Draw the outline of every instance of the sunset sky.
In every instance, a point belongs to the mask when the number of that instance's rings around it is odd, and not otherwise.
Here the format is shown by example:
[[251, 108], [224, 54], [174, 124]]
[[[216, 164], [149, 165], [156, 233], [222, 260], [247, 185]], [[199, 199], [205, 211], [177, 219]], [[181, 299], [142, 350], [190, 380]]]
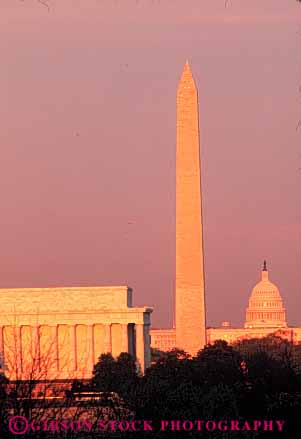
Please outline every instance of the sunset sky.
[[134, 304], [154, 306], [155, 310], [152, 317], [154, 327], [166, 327], [172, 324], [175, 265], [175, 151], [176, 89], [185, 61], [189, 60], [199, 93], [204, 223], [207, 323], [214, 326], [227, 319], [235, 326], [243, 324], [248, 298], [252, 288], [259, 280], [263, 260], [267, 259], [271, 280], [278, 285], [286, 306], [288, 323], [301, 326], [301, 164], [301, 118], [301, 5], [294, 0], [229, 0], [226, 8], [223, 0], [49, 0], [50, 11], [36, 0], [0, 0], [0, 121], [1, 168], [0, 177], [0, 287], [82, 286], [87, 285], [128, 285], [134, 288]]

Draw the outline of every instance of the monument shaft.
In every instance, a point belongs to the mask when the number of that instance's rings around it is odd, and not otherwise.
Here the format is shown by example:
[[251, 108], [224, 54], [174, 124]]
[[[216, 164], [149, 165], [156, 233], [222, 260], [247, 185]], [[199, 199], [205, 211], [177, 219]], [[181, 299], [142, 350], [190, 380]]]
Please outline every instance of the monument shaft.
[[197, 90], [188, 63], [186, 63], [177, 89], [177, 138], [176, 161], [176, 346], [193, 355], [203, 348], [206, 342], [205, 315], [204, 270], [203, 257], [202, 212], [200, 165], [198, 102]]

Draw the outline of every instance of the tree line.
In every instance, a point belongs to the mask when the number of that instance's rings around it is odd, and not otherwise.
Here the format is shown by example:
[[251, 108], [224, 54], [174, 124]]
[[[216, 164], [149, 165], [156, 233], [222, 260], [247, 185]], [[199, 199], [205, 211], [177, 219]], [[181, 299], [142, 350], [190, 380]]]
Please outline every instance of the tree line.
[[[200, 350], [195, 357], [191, 357], [182, 350], [174, 349], [166, 353], [153, 351], [152, 365], [141, 375], [133, 357], [127, 353], [121, 353], [118, 358], [113, 358], [110, 353], [102, 354], [95, 365], [91, 380], [83, 382], [75, 380], [59, 401], [29, 397], [20, 399], [17, 393], [10, 394], [8, 380], [2, 375], [0, 390], [1, 410], [1, 437], [13, 437], [7, 426], [8, 417], [14, 415], [28, 416], [41, 422], [46, 415], [58, 420], [67, 418], [81, 419], [88, 418], [94, 422], [105, 419], [109, 421], [151, 420], [154, 431], [109, 431], [80, 432], [72, 431], [56, 431], [56, 437], [130, 437], [167, 438], [180, 433], [160, 429], [162, 421], [183, 420], [195, 421], [202, 419], [227, 423], [234, 419], [242, 423], [246, 420], [251, 423], [257, 420], [284, 420], [283, 431], [231, 431], [231, 438], [263, 438], [267, 435], [284, 438], [291, 438], [301, 431], [301, 346], [295, 345], [277, 336], [272, 336], [261, 339], [244, 340], [232, 346], [221, 340]], [[201, 436], [207, 438], [229, 438], [230, 431], [204, 431]], [[53, 431], [28, 431], [28, 437], [53, 437]], [[181, 437], [200, 437], [200, 431], [181, 431]], [[29, 393], [31, 386], [27, 383]]]

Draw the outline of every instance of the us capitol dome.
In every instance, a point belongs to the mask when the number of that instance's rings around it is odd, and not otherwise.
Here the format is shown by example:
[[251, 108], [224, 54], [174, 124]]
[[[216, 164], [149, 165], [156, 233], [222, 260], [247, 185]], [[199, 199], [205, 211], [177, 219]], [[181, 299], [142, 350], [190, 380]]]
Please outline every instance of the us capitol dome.
[[[278, 287], [270, 281], [266, 261], [264, 261], [263, 268], [261, 272], [261, 279], [252, 290], [247, 303], [247, 307], [245, 313], [245, 323], [240, 327], [234, 327], [229, 320], [225, 319], [219, 327], [207, 327], [206, 332], [207, 344], [212, 344], [218, 340], [224, 340], [230, 344], [249, 339], [257, 339], [270, 336], [276, 336], [289, 341], [295, 344], [301, 343], [301, 327], [288, 325], [286, 318], [286, 310], [281, 296]], [[165, 351], [172, 349], [175, 345], [175, 328], [171, 329], [154, 329], [150, 330], [152, 338], [151, 340], [153, 348]]]
[[292, 326], [287, 323], [286, 309], [283, 302], [281, 295], [277, 286], [269, 280], [269, 273], [267, 269], [266, 261], [264, 261], [263, 268], [261, 272], [261, 279], [252, 290], [247, 303], [247, 307], [245, 313], [245, 323], [240, 327], [233, 327], [229, 321], [223, 321], [220, 327], [213, 327], [207, 328], [207, 343], [211, 344], [218, 340], [224, 340], [231, 344], [247, 339], [255, 339], [272, 336], [276, 336], [289, 341], [295, 344], [301, 343], [301, 326]]
[[287, 328], [286, 316], [286, 312], [279, 290], [276, 285], [270, 281], [266, 264], [265, 260], [262, 272], [262, 280], [253, 288], [246, 311], [246, 318], [244, 327], [249, 329], [254, 328]]

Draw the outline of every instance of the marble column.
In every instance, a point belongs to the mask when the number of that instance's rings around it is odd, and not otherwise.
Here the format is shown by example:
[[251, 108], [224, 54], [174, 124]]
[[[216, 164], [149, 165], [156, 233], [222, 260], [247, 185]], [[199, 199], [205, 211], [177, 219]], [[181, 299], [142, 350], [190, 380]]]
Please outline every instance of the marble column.
[[144, 336], [144, 324], [136, 324], [136, 357], [138, 364], [139, 370], [140, 368], [141, 373], [144, 373], [145, 367], [145, 357]]
[[145, 369], [149, 367], [150, 367], [151, 359], [150, 339], [150, 334], [149, 329], [150, 331], [150, 325], [146, 324], [144, 324], [144, 351], [145, 365]]
[[57, 325], [52, 327], [52, 331], [53, 349], [53, 357], [54, 361], [53, 368], [56, 372], [57, 371], [59, 370], [59, 360], [58, 341], [58, 327]]
[[71, 356], [71, 366], [72, 364], [71, 370], [76, 371], [77, 369], [77, 353], [76, 334], [76, 325], [72, 325], [71, 327], [70, 325], [70, 338]]
[[128, 352], [129, 350], [128, 332], [128, 324], [122, 324], [121, 327], [121, 332], [122, 330], [121, 337], [121, 352]]
[[104, 353], [111, 353], [112, 351], [112, 341], [111, 326], [110, 324], [106, 324], [105, 326], [104, 324]]
[[129, 354], [135, 357], [135, 348], [134, 331], [134, 324], [130, 323], [128, 326], [128, 344]]
[[3, 328], [1, 325], [0, 330], [0, 370], [4, 370], [4, 349], [3, 332]]
[[40, 371], [41, 362], [40, 353], [40, 328], [39, 326], [35, 326], [34, 328], [33, 326], [33, 331], [32, 335], [33, 339], [33, 359], [34, 373]]
[[14, 339], [15, 347], [14, 345], [15, 355], [15, 369], [16, 375], [15, 379], [17, 380], [22, 379], [22, 343], [21, 339], [22, 335], [22, 330], [21, 332], [22, 327], [20, 325], [19, 327], [15, 326], [13, 329], [14, 333]]
[[94, 348], [94, 327], [93, 325], [89, 325], [88, 328], [88, 347], [89, 357], [88, 361], [89, 365], [89, 368], [92, 372], [95, 363]]

